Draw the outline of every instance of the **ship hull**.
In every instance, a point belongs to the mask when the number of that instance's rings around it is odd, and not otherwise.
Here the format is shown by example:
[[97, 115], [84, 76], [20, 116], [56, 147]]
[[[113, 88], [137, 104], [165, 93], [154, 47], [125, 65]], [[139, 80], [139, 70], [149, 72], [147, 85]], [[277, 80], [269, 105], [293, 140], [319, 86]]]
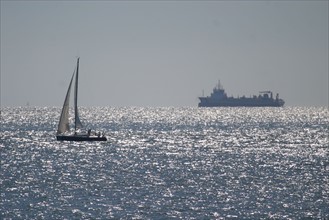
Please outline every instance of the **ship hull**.
[[241, 99], [227, 99], [221, 100], [216, 102], [209, 100], [205, 97], [200, 97], [200, 103], [197, 105], [200, 107], [281, 107], [285, 104], [283, 100], [276, 100], [272, 99], [264, 100], [259, 100], [249, 99], [247, 98], [243, 100]]
[[256, 104], [252, 105], [248, 105], [234, 104], [236, 105], [230, 104], [201, 104], [199, 103], [198, 107], [281, 107], [284, 105], [277, 105], [279, 104], [273, 105], [275, 104], [271, 105], [262, 105]]
[[78, 142], [85, 141], [107, 141], [107, 138], [103, 136], [101, 137], [95, 136], [79, 135], [58, 135], [56, 136], [58, 141], [80, 141]]

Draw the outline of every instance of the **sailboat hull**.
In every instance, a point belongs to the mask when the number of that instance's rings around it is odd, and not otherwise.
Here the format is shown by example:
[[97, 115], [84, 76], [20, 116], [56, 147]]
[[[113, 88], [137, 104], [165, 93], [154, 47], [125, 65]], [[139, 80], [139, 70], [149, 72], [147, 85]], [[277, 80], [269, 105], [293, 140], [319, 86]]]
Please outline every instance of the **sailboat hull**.
[[56, 136], [58, 141], [107, 141], [107, 138], [104, 136], [99, 137], [97, 136], [78, 135], [58, 135]]

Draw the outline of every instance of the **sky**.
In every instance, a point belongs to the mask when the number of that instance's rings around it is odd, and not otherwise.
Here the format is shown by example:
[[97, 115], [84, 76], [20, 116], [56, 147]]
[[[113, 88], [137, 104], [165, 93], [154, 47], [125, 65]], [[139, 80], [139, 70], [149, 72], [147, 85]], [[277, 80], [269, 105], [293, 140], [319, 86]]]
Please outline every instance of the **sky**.
[[228, 96], [257, 95], [259, 91], [270, 90], [285, 100], [287, 106], [328, 106], [328, 1], [138, 1], [0, 1], [0, 12], [1, 106], [62, 106], [70, 79], [75, 67], [77, 57], [80, 57], [79, 98], [78, 102], [80, 106], [103, 106], [124, 107], [128, 106], [157, 107], [193, 107], [198, 105], [198, 96], [209, 95], [219, 79]]

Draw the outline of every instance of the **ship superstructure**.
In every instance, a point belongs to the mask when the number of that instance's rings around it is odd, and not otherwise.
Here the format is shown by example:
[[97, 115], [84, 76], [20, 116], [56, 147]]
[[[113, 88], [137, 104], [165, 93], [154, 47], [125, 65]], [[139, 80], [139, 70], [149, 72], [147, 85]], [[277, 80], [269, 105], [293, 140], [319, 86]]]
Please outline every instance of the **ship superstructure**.
[[232, 97], [228, 97], [223, 87], [220, 83], [220, 80], [217, 85], [214, 87], [213, 91], [210, 96], [204, 97], [199, 97], [200, 101], [201, 102], [197, 105], [200, 107], [226, 107], [224, 106], [231, 107], [281, 107], [285, 104], [284, 100], [279, 98], [279, 93], [278, 95], [277, 93], [275, 98], [273, 98], [273, 93], [270, 91], [261, 91], [258, 96], [255, 95], [251, 97], [246, 97], [244, 96], [236, 98]]

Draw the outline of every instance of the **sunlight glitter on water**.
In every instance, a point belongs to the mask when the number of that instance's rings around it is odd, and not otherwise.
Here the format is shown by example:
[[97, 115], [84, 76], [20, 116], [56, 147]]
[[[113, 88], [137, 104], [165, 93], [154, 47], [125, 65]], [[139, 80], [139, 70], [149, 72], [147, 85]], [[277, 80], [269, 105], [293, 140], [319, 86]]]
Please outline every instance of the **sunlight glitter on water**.
[[329, 183], [328, 136], [329, 114], [327, 108], [128, 108], [81, 108], [80, 114], [84, 124], [94, 129], [105, 130], [109, 141], [100, 143], [82, 143], [56, 142], [55, 135], [60, 112], [60, 108], [31, 108], [3, 108], [1, 116], [1, 217], [6, 218], [24, 219], [29, 218], [93, 218], [97, 219], [114, 218], [138, 218], [142, 219], [175, 218], [193, 219], [206, 218], [237, 218], [241, 219], [329, 217]]

